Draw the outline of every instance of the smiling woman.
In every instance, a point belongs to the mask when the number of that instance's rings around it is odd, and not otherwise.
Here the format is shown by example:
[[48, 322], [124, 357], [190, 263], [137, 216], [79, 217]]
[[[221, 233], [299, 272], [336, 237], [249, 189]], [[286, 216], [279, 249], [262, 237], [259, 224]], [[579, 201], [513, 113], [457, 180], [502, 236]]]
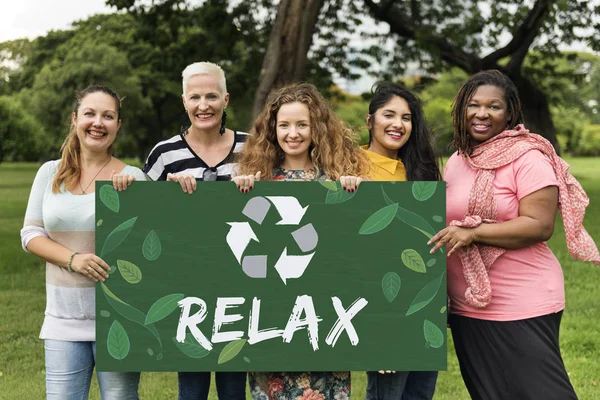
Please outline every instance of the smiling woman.
[[[44, 321], [40, 336], [45, 341], [46, 377], [47, 399], [87, 398], [95, 362], [95, 282], [108, 280], [110, 268], [105, 261], [95, 255], [94, 243], [95, 225], [95, 180], [109, 180], [116, 171], [144, 180], [144, 174], [137, 168], [128, 166], [111, 155], [111, 149], [121, 124], [121, 108], [119, 98], [113, 90], [103, 86], [93, 85], [78, 93], [72, 117], [72, 127], [61, 149], [62, 159], [47, 162], [39, 169], [32, 187], [21, 236], [23, 248], [46, 261], [46, 286], [47, 302]], [[136, 399], [140, 373], [97, 372], [102, 398]]]

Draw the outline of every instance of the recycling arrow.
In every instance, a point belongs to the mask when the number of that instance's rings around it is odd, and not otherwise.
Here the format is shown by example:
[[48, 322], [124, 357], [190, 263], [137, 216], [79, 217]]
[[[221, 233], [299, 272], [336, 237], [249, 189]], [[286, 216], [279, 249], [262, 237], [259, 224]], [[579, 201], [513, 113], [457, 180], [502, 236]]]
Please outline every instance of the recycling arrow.
[[275, 266], [275, 268], [278, 272], [283, 282], [287, 285], [287, 279], [294, 278], [298, 278], [302, 276], [315, 253], [316, 252], [306, 255], [287, 255], [287, 246], [283, 251]]

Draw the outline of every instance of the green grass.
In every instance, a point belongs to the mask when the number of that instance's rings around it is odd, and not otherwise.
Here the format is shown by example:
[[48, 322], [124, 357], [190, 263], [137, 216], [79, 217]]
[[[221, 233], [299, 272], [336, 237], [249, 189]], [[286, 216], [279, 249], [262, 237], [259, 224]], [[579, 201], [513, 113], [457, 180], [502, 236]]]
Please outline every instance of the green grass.
[[[43, 342], [37, 338], [43, 319], [45, 303], [45, 273], [42, 261], [22, 251], [19, 234], [32, 181], [38, 166], [33, 164], [0, 164], [0, 399], [44, 399], [45, 387]], [[562, 225], [558, 223], [555, 233], [549, 244], [563, 265], [567, 297], [567, 307], [564, 314], [561, 332], [561, 345], [563, 357], [572, 382], [580, 399], [600, 399], [600, 364], [598, 360], [600, 352], [600, 297], [597, 290], [600, 285], [600, 269], [585, 263], [571, 260], [566, 247]], [[586, 226], [594, 238], [600, 239], [600, 180], [597, 176], [600, 169], [600, 158], [576, 158], [567, 160], [572, 164], [572, 171], [581, 182], [591, 199], [585, 222]], [[448, 357], [448, 372], [440, 372], [435, 399], [469, 399], [460, 375], [452, 343], [449, 336]], [[177, 382], [175, 373], [143, 373], [140, 388], [141, 399], [172, 399], [177, 397]], [[353, 398], [360, 399], [364, 398], [366, 378], [364, 373], [356, 372], [352, 374]], [[97, 387], [94, 379], [90, 399], [99, 399]], [[216, 399], [213, 388], [210, 399]]]

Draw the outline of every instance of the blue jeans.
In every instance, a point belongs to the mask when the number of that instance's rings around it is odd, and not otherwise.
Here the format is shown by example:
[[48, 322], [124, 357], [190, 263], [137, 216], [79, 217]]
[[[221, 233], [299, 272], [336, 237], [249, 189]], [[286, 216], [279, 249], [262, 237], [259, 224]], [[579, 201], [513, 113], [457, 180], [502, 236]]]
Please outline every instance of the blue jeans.
[[[47, 400], [83, 400], [88, 398], [92, 374], [95, 366], [96, 352], [96, 342], [73, 342], [47, 339], [44, 341], [45, 353], [46, 383]], [[106, 400], [138, 400], [138, 387], [140, 376], [140, 372], [96, 372], [100, 389], [101, 399]]]
[[[211, 372], [178, 372], [179, 400], [207, 400], [210, 386]], [[215, 376], [218, 398], [222, 400], [246, 400], [246, 384], [247, 372], [215, 372]]]
[[418, 371], [412, 371], [410, 372], [401, 372], [381, 374], [377, 372], [367, 372], [367, 395], [366, 400], [431, 400], [434, 394], [438, 372]]

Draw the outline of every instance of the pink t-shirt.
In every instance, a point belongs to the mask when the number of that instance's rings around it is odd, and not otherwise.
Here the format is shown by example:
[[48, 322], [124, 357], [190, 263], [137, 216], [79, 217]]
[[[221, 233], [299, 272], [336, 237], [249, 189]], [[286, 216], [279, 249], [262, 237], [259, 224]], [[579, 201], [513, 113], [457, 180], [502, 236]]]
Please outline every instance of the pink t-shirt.
[[[488, 272], [492, 290], [492, 299], [490, 304], [482, 309], [471, 308], [466, 302], [464, 294], [467, 287], [459, 257], [455, 253], [448, 258], [448, 292], [451, 302], [451, 312], [463, 316], [487, 320], [507, 321], [524, 319], [554, 313], [564, 309], [565, 303], [563, 272], [560, 264], [545, 242], [514, 250], [508, 250], [494, 262]], [[519, 201], [524, 197], [545, 187], [558, 185], [552, 166], [546, 157], [539, 151], [531, 150], [512, 163], [497, 169], [493, 183], [498, 215], [497, 219], [500, 223], [518, 217]], [[466, 214], [469, 196], [477, 171], [470, 167], [463, 157], [455, 153], [447, 162], [444, 179], [447, 183], [447, 221], [462, 220]]]

